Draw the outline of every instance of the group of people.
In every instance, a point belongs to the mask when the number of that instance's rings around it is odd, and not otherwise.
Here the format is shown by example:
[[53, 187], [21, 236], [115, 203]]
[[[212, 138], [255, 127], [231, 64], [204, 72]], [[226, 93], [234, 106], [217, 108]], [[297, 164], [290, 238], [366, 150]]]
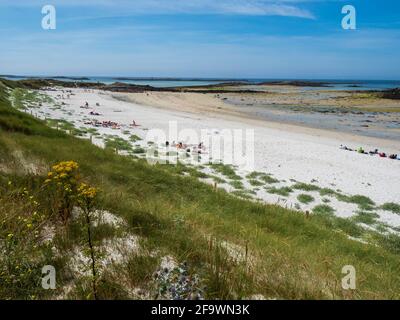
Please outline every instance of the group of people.
[[93, 120], [91, 121], [86, 121], [85, 124], [87, 125], [91, 125], [96, 127], [100, 127], [116, 129], [120, 129], [121, 127], [118, 123], [111, 121], [101, 121]]
[[197, 145], [191, 145], [185, 144], [181, 142], [177, 143], [176, 144], [174, 140], [172, 144], [171, 145], [169, 141], [166, 141], [166, 147], [170, 147], [171, 146], [176, 148], [179, 150], [184, 150], [188, 153], [190, 153], [192, 152], [200, 154], [205, 152], [205, 148], [203, 143], [201, 142]]
[[377, 149], [367, 152], [361, 147], [360, 147], [357, 149], [353, 149], [343, 145], [342, 146], [341, 144], [340, 149], [348, 151], [354, 151], [358, 153], [363, 154], [374, 156], [377, 155], [382, 158], [388, 158], [394, 160], [400, 160], [400, 154], [386, 154], [385, 152], [381, 152]]

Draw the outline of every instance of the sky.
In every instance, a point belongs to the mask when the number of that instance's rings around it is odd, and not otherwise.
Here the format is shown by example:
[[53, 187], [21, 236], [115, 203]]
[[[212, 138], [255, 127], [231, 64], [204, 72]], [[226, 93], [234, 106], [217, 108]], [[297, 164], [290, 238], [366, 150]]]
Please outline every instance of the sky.
[[[192, 77], [209, 78], [307, 79], [373, 79], [400, 80], [400, 0], [187, 0], [0, 0], [0, 74], [62, 76]], [[343, 30], [342, 25], [342, 8], [346, 5], [353, 5], [356, 10], [357, 25], [355, 30]], [[42, 7], [49, 4], [54, 5], [56, 12], [56, 30], [46, 30], [42, 29]]]

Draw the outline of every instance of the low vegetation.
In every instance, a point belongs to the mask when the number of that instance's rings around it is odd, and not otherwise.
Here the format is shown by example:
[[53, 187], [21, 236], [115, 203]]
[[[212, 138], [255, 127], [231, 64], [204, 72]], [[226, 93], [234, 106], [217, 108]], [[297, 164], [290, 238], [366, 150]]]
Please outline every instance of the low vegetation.
[[400, 204], [392, 203], [386, 203], [381, 206], [381, 209], [388, 211], [390, 211], [397, 214], [400, 214]]
[[314, 197], [311, 196], [307, 194], [299, 194], [297, 198], [299, 202], [303, 203], [304, 204], [308, 204], [314, 201], [315, 200]]
[[[334, 217], [332, 208], [327, 205], [316, 206], [310, 216], [278, 206], [246, 200], [253, 195], [249, 191], [237, 190], [244, 199], [240, 199], [212, 186], [199, 182], [197, 169], [182, 165], [149, 165], [145, 160], [117, 154], [109, 148], [102, 149], [62, 131], [50, 128], [47, 124], [13, 108], [9, 102], [10, 88], [7, 83], [0, 85], [0, 248], [0, 299], [135, 299], [172, 298], [168, 293], [171, 287], [178, 298], [238, 299], [261, 295], [266, 298], [291, 299], [389, 299], [400, 298], [400, 276], [397, 272], [400, 260], [400, 241], [397, 235], [386, 235], [364, 230], [353, 221]], [[81, 202], [57, 191], [59, 186], [46, 181], [56, 165], [71, 161], [79, 165], [79, 175], [82, 182], [99, 190], [90, 210], [92, 220], [87, 223]], [[356, 290], [346, 291], [341, 289], [342, 267], [349, 264], [355, 266], [359, 279]], [[41, 270], [44, 265], [53, 265], [57, 271], [57, 286], [55, 290], [42, 290], [41, 285]], [[226, 180], [241, 180], [230, 166], [214, 165], [215, 170]], [[96, 218], [95, 212], [106, 212], [119, 223], [110, 223]], [[110, 244], [126, 243], [123, 258], [119, 258], [118, 250]], [[185, 274], [180, 288], [174, 279], [182, 274], [180, 270]], [[77, 257], [82, 257], [84, 270], [77, 268]], [[163, 276], [160, 272], [166, 263], [169, 271]], [[280, 192], [288, 194], [295, 189], [276, 189]], [[368, 239], [368, 244], [348, 238]], [[359, 203], [372, 205], [365, 199], [357, 199]], [[89, 224], [92, 246], [88, 240]], [[93, 260], [95, 260], [95, 276], [93, 272]], [[83, 190], [72, 188], [78, 194]], [[252, 179], [263, 181], [259, 176]], [[91, 245], [95, 253], [91, 254]]]

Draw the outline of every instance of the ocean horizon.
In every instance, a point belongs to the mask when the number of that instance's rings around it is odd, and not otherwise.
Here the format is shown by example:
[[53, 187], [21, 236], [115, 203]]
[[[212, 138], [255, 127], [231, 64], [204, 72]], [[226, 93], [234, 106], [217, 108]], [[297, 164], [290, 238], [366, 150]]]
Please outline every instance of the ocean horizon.
[[[325, 89], [340, 90], [386, 90], [400, 87], [400, 80], [379, 80], [357, 79], [314, 79], [292, 78], [213, 78], [191, 77], [138, 77], [116, 76], [54, 76], [42, 75], [38, 76], [24, 75], [0, 75], [0, 77], [11, 80], [36, 79], [50, 79], [66, 81], [93, 82], [100, 82], [106, 84], [120, 82], [128, 84], [143, 85], [147, 85], [159, 88], [197, 86], [212, 85], [229, 82], [246, 82], [249, 84], [257, 84], [267, 82], [280, 82], [293, 81], [315, 82], [327, 84]], [[304, 88], [313, 89], [314, 87], [306, 87]]]

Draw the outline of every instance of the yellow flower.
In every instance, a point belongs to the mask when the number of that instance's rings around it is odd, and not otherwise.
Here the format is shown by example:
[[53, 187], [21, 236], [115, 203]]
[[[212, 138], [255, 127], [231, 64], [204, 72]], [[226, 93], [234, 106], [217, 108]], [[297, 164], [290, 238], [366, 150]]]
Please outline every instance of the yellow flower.
[[32, 224], [30, 223], [28, 224], [27, 225], [28, 228], [32, 228]]

